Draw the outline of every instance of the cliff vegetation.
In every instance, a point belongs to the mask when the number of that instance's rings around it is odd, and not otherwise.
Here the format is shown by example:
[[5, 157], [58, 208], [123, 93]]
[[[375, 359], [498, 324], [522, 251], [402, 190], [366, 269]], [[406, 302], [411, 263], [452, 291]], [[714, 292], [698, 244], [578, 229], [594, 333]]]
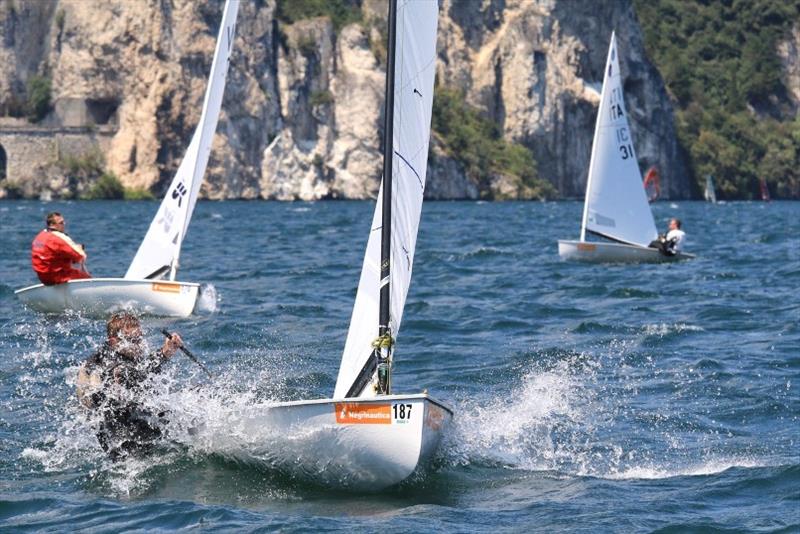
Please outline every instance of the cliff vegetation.
[[708, 173], [714, 176], [720, 198], [757, 198], [759, 179], [765, 178], [774, 197], [800, 198], [800, 121], [797, 115], [797, 102], [792, 102], [777, 51], [780, 42], [787, 39], [800, 18], [800, 3], [768, 0], [711, 0], [707, 1], [663, 0], [657, 1], [633, 0], [644, 33], [646, 50], [660, 71], [675, 102], [679, 140], [689, 155], [690, 166], [699, 188]]

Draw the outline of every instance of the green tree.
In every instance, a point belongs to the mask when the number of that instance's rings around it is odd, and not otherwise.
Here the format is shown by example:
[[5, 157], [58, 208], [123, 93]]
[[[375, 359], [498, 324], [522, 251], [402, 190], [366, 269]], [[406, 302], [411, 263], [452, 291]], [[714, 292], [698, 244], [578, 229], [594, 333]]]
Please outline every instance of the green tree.
[[33, 122], [40, 122], [47, 114], [51, 108], [51, 82], [49, 78], [35, 75], [29, 78], [27, 84], [27, 114], [29, 119]]

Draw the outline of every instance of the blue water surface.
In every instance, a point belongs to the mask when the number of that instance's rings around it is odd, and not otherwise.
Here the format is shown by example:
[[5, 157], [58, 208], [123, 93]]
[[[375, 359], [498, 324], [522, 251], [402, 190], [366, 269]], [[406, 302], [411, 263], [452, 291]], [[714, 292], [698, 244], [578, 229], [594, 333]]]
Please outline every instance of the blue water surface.
[[394, 386], [399, 393], [426, 390], [454, 406], [456, 416], [430, 474], [374, 495], [330, 490], [247, 461], [226, 440], [225, 410], [249, 402], [331, 396], [338, 369], [374, 206], [373, 202], [199, 202], [181, 256], [180, 280], [208, 283], [200, 312], [185, 320], [145, 319], [151, 344], [159, 343], [159, 328], [176, 329], [215, 374], [210, 382], [187, 358], [173, 358], [163, 381], [164, 395], [206, 417], [219, 438], [167, 448], [152, 457], [113, 464], [103, 454], [73, 395], [76, 367], [103, 340], [104, 322], [80, 317], [44, 317], [22, 308], [12, 290], [36, 282], [29, 265], [29, 245], [48, 211], [59, 210], [67, 219], [67, 230], [88, 248], [90, 270], [97, 276], [123, 275], [158, 205], [152, 202], [58, 202], [0, 201], [0, 531], [96, 531], [198, 529], [202, 530], [373, 531], [795, 532], [800, 530], [800, 206], [796, 203], [656, 203], [653, 207], [659, 228], [673, 215], [682, 218], [696, 261], [659, 265], [586, 265], [560, 262], [555, 241], [578, 237], [581, 203], [425, 203], [412, 281], [397, 347]]

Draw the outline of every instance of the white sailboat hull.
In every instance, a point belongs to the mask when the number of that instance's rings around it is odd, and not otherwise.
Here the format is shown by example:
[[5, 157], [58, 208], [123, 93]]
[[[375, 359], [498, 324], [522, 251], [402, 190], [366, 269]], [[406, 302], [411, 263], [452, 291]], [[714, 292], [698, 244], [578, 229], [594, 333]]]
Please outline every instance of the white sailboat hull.
[[559, 256], [564, 260], [578, 261], [594, 263], [659, 263], [672, 262], [695, 258], [693, 254], [681, 253], [674, 256], [666, 256], [657, 249], [619, 243], [558, 240]]
[[332, 487], [374, 491], [398, 484], [429, 463], [440, 443], [442, 436], [452, 417], [452, 410], [423, 393], [411, 395], [390, 395], [367, 399], [355, 398], [310, 400], [250, 406], [231, 416], [228, 422], [248, 440], [258, 440], [243, 447], [233, 447], [226, 452], [238, 460], [267, 466], [289, 476]]
[[62, 313], [68, 310], [76, 311], [88, 317], [103, 317], [118, 310], [129, 310], [148, 315], [179, 317], [187, 317], [193, 312], [198, 296], [200, 284], [183, 282], [156, 280], [135, 280], [120, 278], [95, 278], [89, 279], [74, 280], [61, 284], [47, 286], [39, 284], [14, 291], [18, 298], [28, 307], [36, 311], [47, 313]]

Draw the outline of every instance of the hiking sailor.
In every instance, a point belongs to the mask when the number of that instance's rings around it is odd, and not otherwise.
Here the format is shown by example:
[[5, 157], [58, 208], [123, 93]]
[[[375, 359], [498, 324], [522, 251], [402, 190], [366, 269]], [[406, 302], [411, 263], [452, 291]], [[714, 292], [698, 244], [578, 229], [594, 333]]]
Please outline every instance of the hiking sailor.
[[676, 218], [672, 218], [669, 222], [668, 231], [665, 235], [659, 235], [657, 239], [651, 242], [649, 246], [653, 248], [657, 248], [663, 254], [667, 256], [674, 256], [682, 252], [683, 246], [685, 239], [685, 233], [681, 228], [682, 224], [680, 220]]
[[163, 436], [162, 427], [167, 423], [163, 412], [155, 414], [146, 407], [146, 397], [150, 394], [149, 379], [161, 371], [162, 365], [183, 345], [179, 334], [172, 334], [158, 351], [146, 355], [141, 327], [138, 318], [129, 312], [121, 312], [113, 315], [107, 323], [107, 338], [102, 347], [81, 365], [76, 382], [78, 399], [96, 418], [96, 434], [101, 447], [112, 459], [117, 460], [131, 453], [146, 452]]

